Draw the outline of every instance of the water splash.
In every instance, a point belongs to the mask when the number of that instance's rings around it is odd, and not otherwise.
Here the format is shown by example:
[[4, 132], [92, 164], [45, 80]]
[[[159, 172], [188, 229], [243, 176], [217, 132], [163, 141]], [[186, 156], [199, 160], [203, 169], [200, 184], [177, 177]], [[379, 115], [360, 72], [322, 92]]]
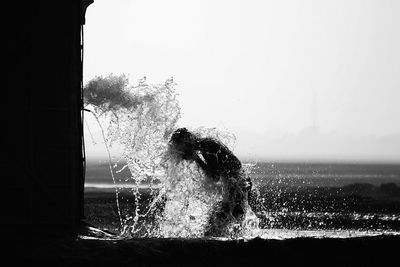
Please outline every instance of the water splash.
[[[168, 142], [177, 125], [181, 113], [173, 79], [169, 79], [163, 84], [148, 84], [144, 78], [135, 86], [129, 86], [125, 77], [119, 78], [112, 77], [107, 81], [98, 80], [103, 89], [112, 88], [113, 93], [104, 93], [92, 84], [87, 103], [93, 106], [96, 116], [108, 120], [108, 127], [103, 133], [108, 153], [111, 146], [118, 145], [122, 148], [122, 155], [113, 167], [109, 156], [109, 164], [116, 192], [118, 214], [120, 222], [119, 238], [132, 237], [203, 237], [213, 208], [217, 206], [222, 197], [222, 184], [207, 184], [203, 173], [196, 164], [176, 158], [168, 151]], [[358, 205], [360, 199], [347, 192], [354, 187], [327, 188], [319, 187], [320, 182], [338, 184], [338, 179], [360, 178], [358, 176], [371, 178], [371, 174], [362, 172], [345, 174], [330, 170], [331, 166], [299, 165], [288, 164], [283, 167], [276, 164], [266, 164], [262, 169], [260, 164], [243, 164], [244, 170], [253, 178], [254, 198], [258, 203], [252, 203], [252, 208], [247, 207], [245, 219], [240, 225], [232, 224], [229, 229], [232, 234], [225, 238], [245, 239], [259, 236], [265, 238], [289, 238], [301, 236], [321, 237], [334, 236], [348, 237], [352, 236], [385, 233], [400, 229], [400, 216], [396, 209], [393, 214], [358, 212], [350, 207]], [[236, 140], [233, 134], [218, 129], [201, 127], [189, 130], [200, 137], [211, 137], [227, 145], [229, 149], [233, 150]], [[128, 168], [131, 175], [124, 177], [120, 175]], [[357, 184], [358, 190], [364, 189]]]
[[[107, 151], [108, 159], [108, 163], [110, 171], [114, 186], [116, 195], [116, 201], [117, 209], [119, 220], [121, 227], [123, 227], [121, 212], [119, 201], [119, 189], [117, 185], [116, 186], [116, 181], [113, 170], [112, 166], [111, 155], [107, 142], [105, 142], [105, 146]], [[96, 114], [92, 112], [93, 115], [101, 130], [102, 136], [105, 141], [107, 139], [103, 128], [102, 127], [99, 119], [96, 115]]]
[[[124, 104], [119, 105], [115, 99], [109, 101], [112, 105], [103, 100], [98, 102], [93, 96], [102, 94], [95, 90], [90, 95], [96, 100], [87, 102], [93, 105], [98, 114], [107, 118], [109, 122], [107, 129], [106, 143], [110, 146], [117, 144], [123, 149], [121, 158], [114, 167], [116, 173], [121, 172], [128, 167], [132, 176], [116, 181], [116, 188], [118, 212], [121, 223], [120, 235], [126, 237], [199, 237], [203, 236], [211, 211], [222, 199], [222, 185], [207, 184], [203, 173], [196, 164], [178, 159], [168, 151], [168, 143], [180, 117], [180, 109], [173, 79], [169, 79], [163, 84], [148, 84], [145, 79], [141, 79], [137, 85], [129, 87], [127, 82], [112, 77], [108, 81], [100, 83], [118, 92], [111, 96], [124, 100]], [[222, 142], [232, 149], [236, 141], [233, 134], [212, 128], [203, 127], [190, 130], [200, 137], [211, 137]], [[248, 212], [246, 219], [241, 226], [245, 235], [250, 235], [258, 225], [254, 214]], [[115, 86], [116, 80], [121, 87]], [[126, 184], [132, 185], [127, 188]]]

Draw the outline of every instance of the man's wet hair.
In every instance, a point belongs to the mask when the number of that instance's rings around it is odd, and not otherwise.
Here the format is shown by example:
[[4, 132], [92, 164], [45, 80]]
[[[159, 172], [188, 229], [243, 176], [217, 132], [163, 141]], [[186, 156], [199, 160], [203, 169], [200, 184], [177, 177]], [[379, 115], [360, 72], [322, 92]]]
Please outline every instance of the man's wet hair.
[[196, 138], [195, 135], [190, 132], [185, 128], [180, 128], [176, 130], [175, 131], [172, 135], [170, 141], [172, 143], [180, 143], [190, 138]]

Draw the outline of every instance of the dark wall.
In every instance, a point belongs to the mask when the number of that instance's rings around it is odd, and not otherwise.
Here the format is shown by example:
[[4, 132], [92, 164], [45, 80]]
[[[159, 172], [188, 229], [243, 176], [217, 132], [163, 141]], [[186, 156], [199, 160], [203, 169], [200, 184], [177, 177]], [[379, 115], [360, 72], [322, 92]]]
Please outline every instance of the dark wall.
[[83, 213], [83, 169], [81, 131], [81, 91], [80, 4], [79, 0], [63, 1], [11, 1], [7, 4], [2, 4], [2, 33], [6, 48], [2, 61], [6, 79], [5, 87], [3, 83], [1, 142], [2, 151], [1, 170], [2, 184], [0, 204], [3, 224], [52, 224], [73, 225], [78, 223]]

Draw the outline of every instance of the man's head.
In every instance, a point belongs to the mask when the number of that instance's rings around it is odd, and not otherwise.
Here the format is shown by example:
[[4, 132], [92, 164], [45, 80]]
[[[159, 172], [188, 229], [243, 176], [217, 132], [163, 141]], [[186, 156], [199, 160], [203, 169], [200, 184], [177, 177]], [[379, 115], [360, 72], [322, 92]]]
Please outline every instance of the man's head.
[[197, 146], [197, 137], [186, 129], [187, 128], [179, 128], [172, 134], [169, 145], [171, 150], [178, 154], [184, 159], [191, 159]]

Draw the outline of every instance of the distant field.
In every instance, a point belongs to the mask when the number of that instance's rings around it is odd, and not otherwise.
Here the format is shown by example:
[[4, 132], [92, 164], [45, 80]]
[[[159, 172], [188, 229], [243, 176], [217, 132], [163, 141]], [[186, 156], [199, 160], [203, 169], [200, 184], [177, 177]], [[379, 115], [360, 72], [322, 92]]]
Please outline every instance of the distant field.
[[[260, 218], [261, 227], [266, 228], [275, 227], [289, 229], [373, 229], [400, 230], [400, 165], [332, 164], [278, 163], [257, 163], [252, 167], [251, 174], [255, 187], [258, 191], [257, 202], [252, 203], [252, 208]], [[119, 224], [115, 190], [107, 161], [87, 164], [85, 198], [85, 214], [88, 221], [98, 227], [118, 232]], [[119, 201], [122, 209], [129, 213], [135, 206], [135, 198], [128, 188], [120, 188]], [[146, 206], [152, 197], [147, 188], [140, 188], [141, 196], [139, 205]], [[129, 170], [126, 169], [120, 173], [115, 173], [115, 177], [119, 184], [131, 176]], [[124, 164], [120, 164], [116, 169], [121, 168]], [[104, 187], [98, 185], [109, 185]]]
[[[320, 163], [316, 164], [306, 163], [262, 163], [258, 162], [253, 166], [251, 175], [254, 182], [260, 185], [274, 185], [302, 187], [309, 186], [333, 186], [341, 186], [358, 183], [366, 183], [374, 185], [378, 185], [388, 183], [393, 183], [400, 186], [400, 165], [390, 164], [325, 164]], [[86, 183], [106, 183], [110, 184], [113, 183], [108, 162], [103, 161], [99, 162], [88, 162], [86, 169]], [[119, 163], [117, 168], [114, 169], [114, 175], [116, 179], [122, 181], [131, 176], [130, 172], [128, 168], [119, 173], [115, 172], [125, 164]]]

